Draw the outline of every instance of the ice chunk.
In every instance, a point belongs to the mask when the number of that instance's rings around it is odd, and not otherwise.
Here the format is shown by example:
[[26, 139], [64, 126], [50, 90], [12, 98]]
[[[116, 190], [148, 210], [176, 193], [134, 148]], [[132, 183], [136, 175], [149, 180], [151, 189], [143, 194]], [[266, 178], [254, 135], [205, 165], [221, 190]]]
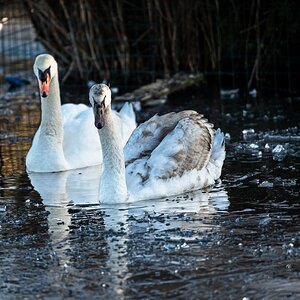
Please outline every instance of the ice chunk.
[[225, 140], [230, 141], [231, 137], [229, 133], [225, 133]]
[[283, 179], [280, 177], [276, 177], [275, 180], [275, 185], [278, 186], [284, 186], [289, 187], [296, 186], [297, 184], [297, 180], [295, 179]]
[[278, 144], [272, 151], [273, 156], [273, 160], [280, 161], [281, 161], [285, 158], [287, 154], [287, 150], [280, 144]]
[[171, 244], [168, 243], [168, 244], [163, 245], [163, 250], [170, 252], [170, 251], [174, 251], [175, 249], [175, 245]]
[[238, 154], [250, 156], [254, 157], [258, 157], [258, 158], [262, 157], [262, 152], [259, 148], [259, 145], [255, 144], [257, 143], [252, 143], [250, 144], [239, 144], [235, 145], [234, 151]]
[[258, 149], [259, 147], [257, 144], [253, 143], [252, 142], [249, 146], [250, 149]]
[[255, 130], [251, 128], [249, 129], [245, 129], [242, 131], [243, 135], [251, 134], [255, 133]]
[[221, 89], [220, 91], [220, 95], [222, 99], [227, 98], [233, 99], [238, 98], [239, 90], [238, 88], [236, 89]]
[[242, 132], [244, 140], [250, 139], [255, 137], [256, 135], [255, 130], [252, 128], [248, 129], [244, 129]]
[[270, 188], [274, 186], [272, 182], [267, 181], [263, 181], [262, 183], [257, 186], [260, 187]]
[[264, 226], [268, 225], [272, 220], [273, 219], [269, 217], [265, 217], [267, 218], [264, 218], [259, 221], [259, 225]]
[[259, 146], [255, 143], [252, 143], [247, 146], [249, 153], [250, 154], [252, 155], [250, 156], [262, 157], [262, 151], [259, 150]]
[[257, 91], [255, 88], [249, 91], [249, 95], [253, 97], [254, 98], [258, 97], [257, 96]]
[[263, 118], [264, 121], [269, 121], [269, 119], [268, 115], [264, 115]]

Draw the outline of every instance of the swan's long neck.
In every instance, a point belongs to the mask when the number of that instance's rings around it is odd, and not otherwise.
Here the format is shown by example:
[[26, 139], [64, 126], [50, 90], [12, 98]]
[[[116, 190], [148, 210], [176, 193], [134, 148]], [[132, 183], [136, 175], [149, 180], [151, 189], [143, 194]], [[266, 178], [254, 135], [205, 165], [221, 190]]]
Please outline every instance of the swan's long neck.
[[60, 94], [58, 78], [57, 76], [54, 76], [50, 83], [49, 95], [46, 99], [41, 97], [41, 101], [42, 111], [40, 128], [41, 132], [40, 137], [43, 140], [39, 142], [44, 142], [46, 143], [50, 141], [62, 145], [63, 139], [63, 124], [61, 108]]
[[103, 128], [98, 130], [101, 142], [103, 157], [103, 164], [104, 170], [101, 178], [99, 195], [100, 193], [100, 203], [113, 203], [124, 202], [128, 197], [127, 187], [126, 184], [125, 167], [123, 150], [120, 133], [117, 132], [113, 118], [113, 116], [110, 106], [104, 111], [105, 124]]

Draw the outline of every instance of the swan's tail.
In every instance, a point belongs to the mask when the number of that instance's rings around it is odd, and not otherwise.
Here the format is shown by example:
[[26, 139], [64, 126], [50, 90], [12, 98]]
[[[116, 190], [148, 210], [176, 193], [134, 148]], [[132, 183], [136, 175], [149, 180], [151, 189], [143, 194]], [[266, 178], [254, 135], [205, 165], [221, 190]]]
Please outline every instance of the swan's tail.
[[221, 174], [223, 164], [225, 157], [225, 146], [224, 133], [222, 133], [220, 129], [217, 129], [215, 135], [212, 149], [212, 153], [210, 159], [210, 163], [212, 174], [214, 174], [214, 178], [215, 180], [219, 178]]
[[134, 113], [133, 105], [130, 103], [126, 102], [123, 106], [120, 111], [120, 114], [123, 116], [125, 116], [135, 121], [136, 121], [135, 111]]
[[216, 131], [213, 144], [212, 150], [211, 159], [216, 160], [217, 160], [225, 155], [225, 148], [224, 133], [222, 132], [221, 131], [219, 127]]
[[133, 107], [134, 106], [130, 103], [126, 102], [121, 109], [119, 113], [121, 117], [125, 122], [126, 119], [126, 127], [129, 129], [130, 133], [129, 132], [128, 139], [131, 134], [131, 133], [136, 127], [136, 116]]
[[124, 145], [126, 144], [133, 131], [136, 127], [136, 117], [135, 113], [133, 109], [133, 105], [130, 103], [126, 102], [121, 109], [119, 113], [120, 118], [121, 116], [122, 122], [122, 133]]

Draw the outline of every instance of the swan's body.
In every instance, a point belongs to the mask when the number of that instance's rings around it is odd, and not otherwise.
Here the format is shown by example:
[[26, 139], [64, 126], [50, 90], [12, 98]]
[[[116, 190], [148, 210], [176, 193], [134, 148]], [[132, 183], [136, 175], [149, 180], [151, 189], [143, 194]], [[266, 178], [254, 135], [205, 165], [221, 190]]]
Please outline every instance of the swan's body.
[[224, 137], [220, 130], [215, 131], [210, 123], [195, 111], [184, 111], [177, 113], [171, 113], [161, 116], [155, 116], [135, 129], [124, 148], [124, 155], [122, 146], [119, 142], [118, 132], [113, 120], [110, 101], [111, 94], [109, 88], [103, 84], [92, 86], [90, 93], [90, 101], [94, 108], [95, 120], [102, 146], [104, 170], [101, 179], [99, 196], [102, 203], [112, 203], [151, 199], [165, 197], [203, 188], [213, 185], [220, 176], [225, 156]]
[[[91, 108], [83, 104], [69, 104], [61, 105], [57, 66], [56, 62], [52, 56], [45, 54], [37, 56], [34, 66], [34, 72], [38, 79], [41, 97], [41, 123], [35, 135], [30, 149], [26, 158], [26, 167], [29, 172], [54, 172], [80, 168], [99, 164], [102, 162], [101, 147], [98, 134], [93, 122], [93, 112]], [[118, 129], [122, 134], [120, 140], [123, 146], [126, 143], [131, 133], [136, 126], [135, 115], [131, 106], [127, 105], [118, 113], [114, 111], [113, 115]]]

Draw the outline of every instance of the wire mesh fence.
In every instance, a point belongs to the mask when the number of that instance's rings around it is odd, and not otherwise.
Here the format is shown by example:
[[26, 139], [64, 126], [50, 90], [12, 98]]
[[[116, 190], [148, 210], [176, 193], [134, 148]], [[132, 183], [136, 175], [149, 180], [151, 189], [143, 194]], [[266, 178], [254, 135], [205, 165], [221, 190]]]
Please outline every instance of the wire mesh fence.
[[299, 94], [300, 67], [299, 44], [300, 30], [300, 1], [279, 0], [265, 1], [260, 0], [238, 1], [176, 0], [172, 1], [138, 0], [125, 1], [121, 0], [104, 1], [88, 0], [65, 1], [1, 0], [0, 5], [0, 77], [2, 81], [9, 75], [13, 74], [31, 76], [33, 60], [38, 53], [47, 52], [53, 54], [58, 61], [62, 75], [60, 81], [86, 85], [88, 80], [100, 81], [105, 80], [116, 82], [120, 87], [128, 90], [139, 85], [153, 81], [157, 78], [167, 77], [179, 71], [190, 72], [201, 71], [210, 79], [216, 80], [220, 88], [241, 88], [247, 90], [254, 88], [267, 89], [277, 92], [284, 91], [293, 94]]
[[1, 13], [0, 18], [0, 78], [2, 83], [8, 75], [22, 76], [25, 71], [27, 76], [28, 71], [32, 69], [32, 65], [35, 55], [45, 51], [44, 47], [36, 39], [36, 35], [35, 30], [22, 1], [17, 1], [14, 0], [10, 1], [4, 1], [0, 2], [0, 9]]

